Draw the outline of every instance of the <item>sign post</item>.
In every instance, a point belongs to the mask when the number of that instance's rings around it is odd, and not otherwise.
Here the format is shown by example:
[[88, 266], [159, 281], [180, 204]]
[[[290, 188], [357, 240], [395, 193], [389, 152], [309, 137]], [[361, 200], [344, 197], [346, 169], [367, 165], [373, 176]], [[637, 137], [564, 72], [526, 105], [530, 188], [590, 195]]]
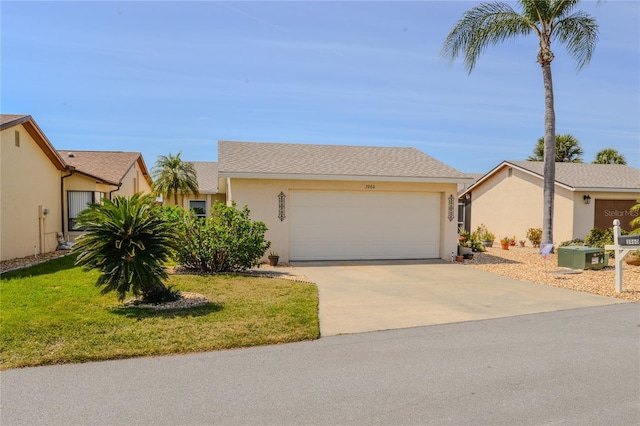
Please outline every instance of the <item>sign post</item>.
[[616, 218], [613, 222], [614, 245], [605, 245], [605, 249], [614, 251], [615, 255], [615, 286], [616, 292], [621, 293], [622, 291], [622, 263], [625, 257], [632, 251], [640, 250], [640, 235], [636, 235], [620, 236], [620, 221]]

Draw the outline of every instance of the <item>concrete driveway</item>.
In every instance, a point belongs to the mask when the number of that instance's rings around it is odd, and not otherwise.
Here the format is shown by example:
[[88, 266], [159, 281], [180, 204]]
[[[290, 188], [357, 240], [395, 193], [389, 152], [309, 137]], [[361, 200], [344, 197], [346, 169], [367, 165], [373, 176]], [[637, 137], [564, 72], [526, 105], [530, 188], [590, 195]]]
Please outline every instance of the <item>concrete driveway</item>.
[[469, 321], [623, 303], [623, 300], [519, 281], [461, 265], [438, 260], [422, 261], [318, 262], [293, 262], [298, 274], [304, 275], [317, 284], [319, 291], [319, 313], [321, 334], [325, 336]]

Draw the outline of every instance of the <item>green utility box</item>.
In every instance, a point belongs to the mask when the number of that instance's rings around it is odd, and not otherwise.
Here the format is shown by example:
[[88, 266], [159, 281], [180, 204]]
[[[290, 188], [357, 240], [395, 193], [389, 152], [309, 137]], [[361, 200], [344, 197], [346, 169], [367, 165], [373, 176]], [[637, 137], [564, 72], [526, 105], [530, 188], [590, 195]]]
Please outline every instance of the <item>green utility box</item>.
[[604, 249], [581, 246], [558, 247], [558, 267], [566, 267], [574, 269], [601, 269], [606, 266]]

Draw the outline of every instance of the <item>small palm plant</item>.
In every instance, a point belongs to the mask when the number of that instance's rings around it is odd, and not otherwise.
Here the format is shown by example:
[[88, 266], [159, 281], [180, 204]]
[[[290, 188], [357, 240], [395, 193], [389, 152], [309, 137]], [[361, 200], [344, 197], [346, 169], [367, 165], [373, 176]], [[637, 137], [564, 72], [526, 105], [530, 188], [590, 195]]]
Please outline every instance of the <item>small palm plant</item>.
[[96, 287], [102, 287], [102, 295], [115, 290], [121, 302], [126, 295], [130, 290], [136, 297], [141, 295], [144, 302], [157, 303], [175, 300], [179, 297], [178, 292], [164, 286], [164, 282], [168, 277], [163, 265], [170, 257], [177, 247], [169, 226], [163, 219], [153, 197], [149, 195], [136, 194], [131, 197], [116, 197], [113, 201], [103, 198], [103, 204], [93, 204], [79, 215], [78, 223], [88, 231], [78, 238], [72, 249], [78, 255], [76, 264], [83, 265], [87, 269], [97, 269], [101, 274], [96, 283]]

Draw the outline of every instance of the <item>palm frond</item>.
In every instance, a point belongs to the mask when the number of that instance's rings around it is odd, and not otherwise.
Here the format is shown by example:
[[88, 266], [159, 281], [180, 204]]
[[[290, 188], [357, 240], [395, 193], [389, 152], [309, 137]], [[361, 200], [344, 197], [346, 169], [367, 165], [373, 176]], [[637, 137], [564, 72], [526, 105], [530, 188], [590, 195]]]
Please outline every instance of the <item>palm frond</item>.
[[483, 3], [465, 12], [446, 38], [440, 56], [452, 62], [459, 56], [463, 56], [465, 67], [469, 73], [473, 70], [478, 59], [488, 46], [498, 44], [506, 40], [530, 33], [535, 27], [534, 23], [526, 17], [515, 12], [508, 4], [499, 2]]
[[555, 34], [559, 42], [566, 45], [567, 51], [576, 61], [578, 71], [590, 62], [592, 56], [596, 46], [599, 36], [598, 26], [594, 18], [590, 15], [584, 12], [579, 11], [558, 21], [555, 26]]

